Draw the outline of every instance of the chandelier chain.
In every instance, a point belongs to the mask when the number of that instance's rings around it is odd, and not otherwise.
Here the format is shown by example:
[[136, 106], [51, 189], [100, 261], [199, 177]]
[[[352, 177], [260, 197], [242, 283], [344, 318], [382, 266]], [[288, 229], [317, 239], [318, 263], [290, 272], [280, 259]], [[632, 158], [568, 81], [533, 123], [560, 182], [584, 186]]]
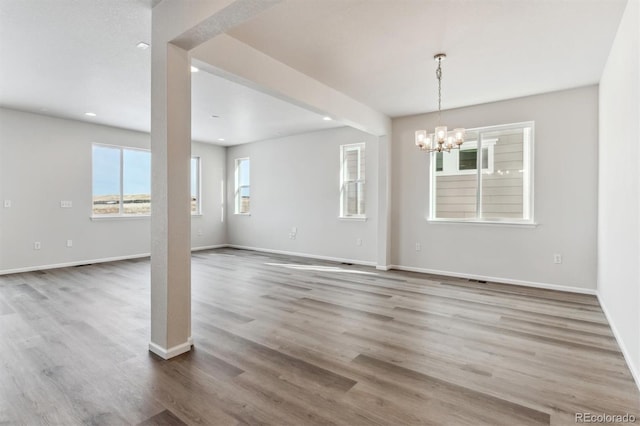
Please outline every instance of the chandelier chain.
[[438, 67], [436, 71], [436, 76], [438, 80], [438, 122], [440, 122], [441, 114], [441, 86], [442, 74], [441, 63], [441, 59], [438, 59]]

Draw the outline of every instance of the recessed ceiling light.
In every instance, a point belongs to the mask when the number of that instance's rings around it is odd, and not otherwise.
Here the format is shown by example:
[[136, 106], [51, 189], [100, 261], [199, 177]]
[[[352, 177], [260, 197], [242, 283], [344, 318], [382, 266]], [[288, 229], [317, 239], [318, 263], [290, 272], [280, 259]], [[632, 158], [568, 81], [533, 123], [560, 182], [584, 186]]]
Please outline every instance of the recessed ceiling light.
[[147, 43], [143, 42], [139, 42], [136, 46], [138, 48], [142, 50], [145, 50], [149, 48], [151, 46]]
[[222, 141], [221, 142], [226, 140], [223, 138], [218, 138], [218, 141]]
[[85, 112], [85, 116], [94, 117], [96, 117], [96, 114], [92, 112]]
[[323, 120], [326, 121], [330, 121], [333, 119], [331, 118], [332, 117], [327, 116], [323, 117]]
[[194, 73], [199, 71], [199, 68], [195, 67], [196, 66], [191, 66], [191, 72]]

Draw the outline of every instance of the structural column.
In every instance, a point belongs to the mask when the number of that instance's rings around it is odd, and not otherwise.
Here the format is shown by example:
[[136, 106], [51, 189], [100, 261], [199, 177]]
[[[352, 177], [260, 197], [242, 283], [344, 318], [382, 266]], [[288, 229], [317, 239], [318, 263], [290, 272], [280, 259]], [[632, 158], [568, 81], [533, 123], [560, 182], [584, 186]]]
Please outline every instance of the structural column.
[[164, 0], [154, 7], [152, 12], [151, 115], [152, 187], [151, 246], [151, 333], [150, 350], [165, 359], [173, 357], [190, 350], [192, 345], [191, 332], [191, 262], [190, 164], [191, 148], [191, 94], [190, 51], [200, 44], [251, 18], [281, 0], [208, 0], [204, 1]]
[[190, 241], [191, 229], [190, 196], [191, 118], [191, 87], [190, 60], [188, 51], [169, 43], [158, 42], [162, 37], [155, 38], [152, 48], [152, 92], [151, 101], [152, 125], [151, 132], [152, 166], [151, 267], [151, 341], [148, 349], [163, 358], [167, 359], [190, 350], [192, 344], [191, 335], [191, 270]]

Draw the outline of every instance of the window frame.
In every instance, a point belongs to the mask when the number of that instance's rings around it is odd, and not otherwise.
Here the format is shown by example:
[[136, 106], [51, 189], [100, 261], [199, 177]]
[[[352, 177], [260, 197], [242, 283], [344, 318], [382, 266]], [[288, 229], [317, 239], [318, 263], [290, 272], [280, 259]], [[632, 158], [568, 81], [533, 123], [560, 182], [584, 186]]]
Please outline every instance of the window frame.
[[[101, 143], [92, 142], [91, 171], [91, 219], [134, 218], [146, 218], [151, 216], [151, 192], [150, 195], [150, 212], [142, 214], [129, 214], [124, 212], [124, 150], [135, 151], [148, 152], [150, 160], [151, 162], [151, 152], [149, 149]], [[93, 148], [96, 146], [106, 148], [114, 149], [118, 150], [119, 154], [119, 209], [118, 213], [100, 214], [96, 214], [94, 211], [94, 190], [93, 186], [94, 180]], [[151, 172], [148, 179], [151, 186]]]
[[[366, 181], [366, 162], [365, 167], [364, 176], [362, 170], [362, 162], [366, 154], [366, 142], [357, 142], [359, 143], [346, 144], [340, 145], [340, 193], [339, 191], [340, 202], [339, 219], [366, 220], [366, 193], [365, 189]], [[354, 214], [349, 214], [344, 210], [348, 207], [345, 204], [345, 191], [348, 184], [355, 183], [356, 187], [361, 183], [362, 191], [358, 194], [362, 199], [363, 212]], [[353, 150], [358, 152], [357, 161], [357, 179], [351, 180], [345, 179], [346, 172], [345, 165], [346, 153]], [[355, 204], [360, 207], [360, 199], [358, 199]]]
[[[427, 214], [426, 221], [432, 223], [458, 223], [479, 224], [536, 227], [534, 204], [534, 157], [535, 135], [535, 121], [528, 121], [499, 125], [486, 126], [467, 129], [467, 133], [478, 132], [478, 137], [472, 149], [478, 149], [478, 140], [481, 146], [478, 151], [477, 164], [482, 164], [482, 133], [486, 133], [505, 130], [522, 129], [526, 135], [523, 141], [523, 169], [527, 172], [523, 174], [523, 219], [507, 218], [482, 218], [482, 174], [485, 169], [479, 168], [468, 170], [458, 170], [458, 173], [446, 174], [440, 174], [443, 172], [436, 172], [436, 153], [429, 154], [429, 190]], [[436, 177], [441, 176], [466, 175], [475, 173], [477, 177], [476, 202], [476, 216], [471, 218], [436, 218]], [[489, 161], [493, 163], [493, 148], [497, 139], [490, 138], [486, 141], [494, 141], [490, 148]], [[493, 164], [488, 166], [493, 173]]]
[[[191, 215], [196, 216], [202, 216], [202, 186], [201, 181], [202, 165], [202, 160], [200, 156], [196, 155], [192, 155], [190, 162], [190, 178], [193, 171], [191, 167], [193, 159], [197, 160], [196, 161], [196, 210], [191, 212], [191, 204], [190, 207]], [[190, 190], [191, 193], [191, 187]]]
[[[251, 164], [250, 157], [241, 157], [235, 159], [234, 164], [235, 165], [234, 172], [235, 176], [234, 197], [234, 214], [237, 215], [247, 215], [247, 216], [251, 214], [251, 183], [250, 185], [251, 177]], [[249, 183], [245, 185], [240, 185], [239, 165], [243, 161], [247, 161], [249, 169]], [[241, 212], [240, 210], [241, 199], [240, 192], [242, 188], [249, 188], [249, 209], [245, 212]]]
[[[101, 143], [93, 142], [91, 148], [92, 148], [91, 167], [91, 219], [143, 218], [147, 218], [151, 216], [152, 208], [152, 201], [150, 197], [150, 212], [142, 214], [128, 214], [124, 212], [124, 154], [125, 150], [136, 151], [140, 151], [149, 153], [150, 162], [152, 159], [152, 153], [150, 149]], [[118, 150], [119, 154], [119, 209], [118, 213], [101, 214], [96, 214], [93, 209], [94, 205], [93, 181], [94, 177], [93, 172], [93, 147], [96, 146]], [[197, 159], [197, 172], [196, 176], [197, 196], [197, 211], [190, 214], [197, 216], [202, 215], [202, 185], [201, 172], [202, 168], [201, 163], [201, 157], [196, 155], [192, 155], [189, 163], [191, 172], [191, 159]], [[152, 175], [150, 172], [149, 180], [151, 186]]]
[[220, 206], [221, 212], [220, 219], [221, 223], [224, 223], [225, 219], [226, 211], [226, 189], [224, 173], [223, 171], [223, 175], [220, 181]]

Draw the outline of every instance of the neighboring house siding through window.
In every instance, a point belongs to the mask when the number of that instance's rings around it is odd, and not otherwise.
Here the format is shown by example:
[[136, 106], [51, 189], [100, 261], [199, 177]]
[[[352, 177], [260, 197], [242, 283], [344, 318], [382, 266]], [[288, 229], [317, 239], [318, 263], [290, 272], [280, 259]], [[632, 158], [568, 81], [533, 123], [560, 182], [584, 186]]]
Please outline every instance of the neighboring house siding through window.
[[466, 141], [459, 150], [433, 154], [431, 175], [432, 179], [430, 218], [437, 220], [513, 221], [531, 221], [533, 217], [532, 205], [533, 191], [532, 184], [533, 154], [533, 122], [511, 125], [486, 127], [468, 131]]

